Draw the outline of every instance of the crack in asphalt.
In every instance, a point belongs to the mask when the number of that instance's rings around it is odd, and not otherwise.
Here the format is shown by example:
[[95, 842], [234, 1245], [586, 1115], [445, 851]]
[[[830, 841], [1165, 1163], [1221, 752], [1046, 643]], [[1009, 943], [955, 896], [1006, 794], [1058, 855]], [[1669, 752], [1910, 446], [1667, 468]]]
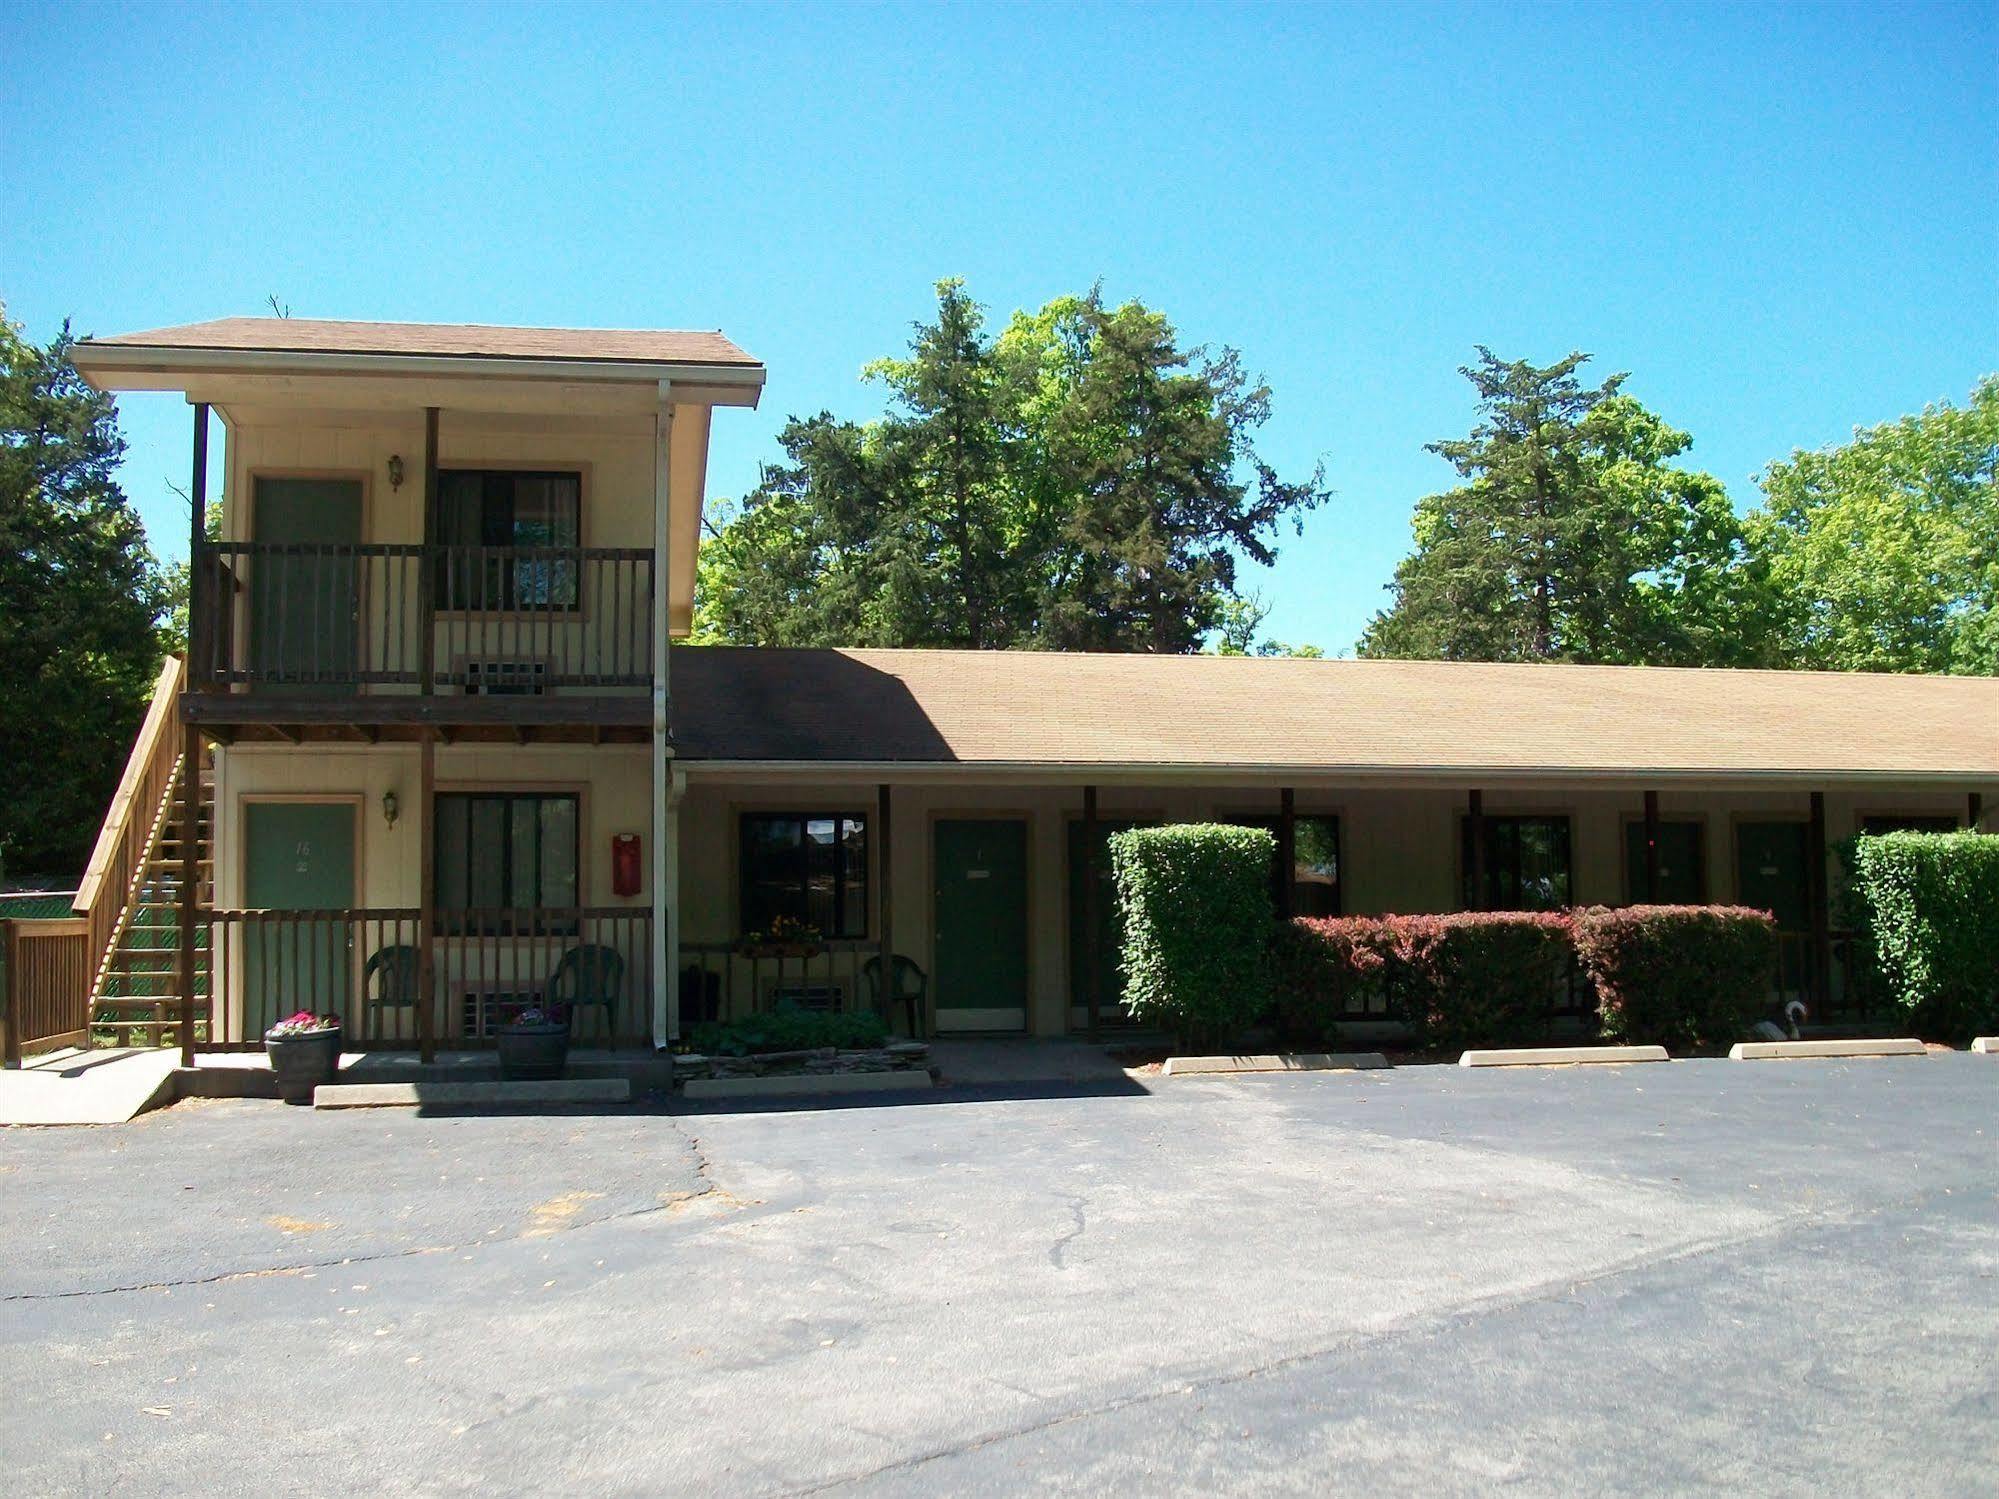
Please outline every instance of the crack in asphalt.
[[675, 1122], [674, 1127], [692, 1154], [700, 1190], [662, 1194], [656, 1202], [583, 1220], [558, 1224], [536, 1223], [503, 1237], [483, 1237], [469, 1242], [389, 1249], [154, 1281], [0, 1295], [0, 1305], [48, 1302], [150, 1292], [160, 1292], [246, 1280], [291, 1276], [321, 1270], [459, 1252], [582, 1231], [594, 1227], [661, 1214], [684, 1212], [691, 1204], [712, 1199], [731, 1209], [752, 1205], [713, 1180], [710, 1162], [697, 1138]]
[[1072, 1229], [1056, 1238], [1048, 1250], [1048, 1261], [1056, 1270], [1067, 1270], [1066, 1255], [1069, 1247], [1086, 1232], [1087, 1225], [1086, 1216], [1087, 1198], [1079, 1194], [1063, 1194], [1073, 1220]]
[[[1641, 1253], [1584, 1274], [1559, 1276], [1515, 1291], [1474, 1298], [1446, 1311], [1424, 1311], [1371, 1332], [1349, 1334], [1326, 1345], [1289, 1354], [1256, 1366], [1179, 1381], [1171, 1385], [1139, 1391], [916, 1454], [874, 1468], [780, 1491], [790, 1497], [832, 1492], [1105, 1415], [1112, 1415], [1169, 1399], [1232, 1387], [1322, 1360], [1349, 1356], [1396, 1343], [1435, 1337], [1452, 1328], [1530, 1306], [1560, 1302], [1584, 1287], [1599, 1287], [1624, 1278], [1820, 1228], [1856, 1225], [1904, 1203], [1837, 1215], [1806, 1212], [1782, 1217], [1743, 1233], [1692, 1242], [1659, 1254]], [[1920, 1194], [1908, 1206], [1928, 1200], [1929, 1194]]]

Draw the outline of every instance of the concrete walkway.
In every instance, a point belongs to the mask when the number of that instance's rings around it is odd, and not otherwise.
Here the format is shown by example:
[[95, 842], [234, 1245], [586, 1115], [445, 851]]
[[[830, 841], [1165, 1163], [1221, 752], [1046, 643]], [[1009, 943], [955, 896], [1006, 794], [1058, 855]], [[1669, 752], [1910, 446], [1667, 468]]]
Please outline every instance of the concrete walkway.
[[180, 1054], [171, 1048], [85, 1050], [70, 1048], [27, 1059], [21, 1068], [0, 1070], [0, 1125], [100, 1125], [124, 1123], [149, 1108], [171, 1101], [175, 1094], [174, 1077]]

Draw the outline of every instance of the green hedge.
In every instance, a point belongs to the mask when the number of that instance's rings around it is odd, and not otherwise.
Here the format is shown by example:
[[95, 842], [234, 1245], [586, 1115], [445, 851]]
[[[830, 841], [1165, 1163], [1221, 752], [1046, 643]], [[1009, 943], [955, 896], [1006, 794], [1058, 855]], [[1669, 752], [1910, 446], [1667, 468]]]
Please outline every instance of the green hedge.
[[1330, 1042], [1353, 999], [1381, 999], [1384, 1018], [1403, 1022], [1422, 1045], [1441, 1050], [1529, 1044], [1546, 1038], [1562, 988], [1570, 951], [1570, 922], [1564, 913], [1474, 912], [1452, 914], [1298, 919], [1276, 944], [1279, 1027], [1289, 1040]]
[[1776, 924], [1768, 913], [1739, 907], [1701, 906], [1636, 906], [1621, 909], [1593, 908], [1576, 911], [1572, 921], [1576, 954], [1596, 990], [1603, 1033], [1618, 1041], [1682, 1049], [1722, 1047], [1742, 1038], [1769, 1003], [1777, 952]]
[[1999, 1030], [1999, 836], [1964, 833], [1896, 833], [1858, 838], [1851, 852], [1852, 893], [1863, 922], [1862, 936], [1878, 970], [1884, 994], [1918, 1034], [1948, 1041]]
[[1270, 1005], [1269, 946], [1274, 917], [1270, 887], [1276, 842], [1268, 830], [1220, 824], [1186, 824], [1128, 829], [1108, 840], [1123, 924], [1124, 1006], [1135, 1019], [1165, 1027], [1187, 1041], [1223, 1039], [1260, 1016]]
[[704, 1054], [741, 1056], [765, 1052], [803, 1050], [830, 1047], [849, 1049], [873, 1048], [885, 1044], [888, 1034], [887, 1024], [873, 1011], [834, 1011], [780, 1010], [726, 1022], [708, 1022], [693, 1027], [686, 1038], [693, 1051]]

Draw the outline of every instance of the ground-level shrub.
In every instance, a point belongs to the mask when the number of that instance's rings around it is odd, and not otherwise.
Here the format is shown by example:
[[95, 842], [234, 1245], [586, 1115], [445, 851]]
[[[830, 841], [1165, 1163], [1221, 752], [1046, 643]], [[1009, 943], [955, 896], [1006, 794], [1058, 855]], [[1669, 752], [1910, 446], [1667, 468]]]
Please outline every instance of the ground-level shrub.
[[1603, 1033], [1622, 1042], [1685, 1048], [1721, 1047], [1741, 1038], [1768, 1005], [1777, 949], [1776, 925], [1770, 914], [1738, 906], [1636, 906], [1619, 909], [1591, 908], [1573, 913], [1574, 945], [1584, 971], [1596, 989]]
[[1851, 852], [1852, 893], [1864, 923], [1862, 932], [1888, 999], [1920, 1035], [1952, 1040], [1999, 1029], [1999, 837], [1969, 833], [1897, 833], [1858, 838]]
[[887, 1024], [873, 1011], [837, 1011], [779, 1010], [725, 1022], [711, 1022], [696, 1026], [688, 1034], [688, 1043], [697, 1053], [740, 1056], [769, 1052], [826, 1048], [860, 1049], [882, 1046], [888, 1038]]
[[1187, 824], [1127, 829], [1108, 840], [1124, 929], [1121, 951], [1125, 1008], [1137, 1019], [1169, 1029], [1185, 1041], [1225, 1039], [1263, 1013], [1270, 1003], [1269, 940], [1274, 916], [1269, 885], [1276, 843], [1268, 830], [1218, 824]]
[[1453, 914], [1300, 919], [1275, 943], [1279, 1022], [1288, 1039], [1331, 1039], [1342, 1016], [1377, 1008], [1367, 1001], [1377, 995], [1385, 1000], [1383, 1017], [1404, 1022], [1422, 1044], [1439, 1049], [1527, 1044], [1545, 1038], [1566, 982], [1570, 950], [1569, 918], [1564, 913], [1470, 912]]

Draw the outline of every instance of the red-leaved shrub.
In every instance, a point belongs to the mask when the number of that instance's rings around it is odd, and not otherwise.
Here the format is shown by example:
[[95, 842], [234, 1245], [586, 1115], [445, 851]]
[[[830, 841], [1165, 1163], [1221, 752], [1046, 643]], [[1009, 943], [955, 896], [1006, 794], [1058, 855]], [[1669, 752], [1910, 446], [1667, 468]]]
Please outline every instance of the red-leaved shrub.
[[1403, 1021], [1423, 1044], [1440, 1049], [1526, 1044], [1544, 1037], [1565, 990], [1571, 926], [1565, 913], [1471, 912], [1454, 914], [1300, 919], [1277, 942], [1277, 1010], [1280, 1029], [1290, 1040], [1330, 1038], [1341, 1018], [1357, 1018], [1357, 1011]]
[[1776, 925], [1769, 913], [1742, 907], [1704, 906], [1635, 906], [1618, 909], [1595, 907], [1573, 912], [1574, 942], [1579, 959], [1597, 992], [1604, 1034], [1621, 1041], [1684, 1048], [1718, 1048], [1741, 1038], [1767, 1005], [1777, 948]]

